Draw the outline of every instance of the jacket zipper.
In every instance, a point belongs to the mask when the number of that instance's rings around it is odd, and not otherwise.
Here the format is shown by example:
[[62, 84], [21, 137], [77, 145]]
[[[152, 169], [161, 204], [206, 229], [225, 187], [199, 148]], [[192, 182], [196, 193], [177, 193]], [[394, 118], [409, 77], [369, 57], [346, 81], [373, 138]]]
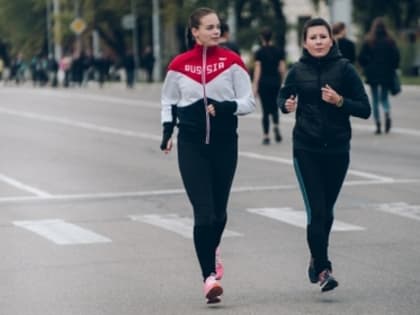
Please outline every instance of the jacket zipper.
[[201, 78], [203, 90], [203, 94], [204, 106], [206, 117], [206, 129], [205, 144], [209, 144], [210, 142], [210, 116], [207, 110], [208, 104], [208, 102], [206, 94], [206, 65], [207, 51], [207, 47], [203, 46], [202, 61], [202, 73]]
[[319, 107], [322, 119], [322, 130], [321, 130], [324, 147], [328, 147], [328, 143], [326, 141], [326, 132], [325, 128], [326, 116], [325, 108], [322, 100], [322, 94], [321, 87], [322, 89], [321, 80], [321, 72], [322, 70], [321, 63], [319, 60], [317, 64], [318, 82], [318, 86], [321, 93], [321, 102]]

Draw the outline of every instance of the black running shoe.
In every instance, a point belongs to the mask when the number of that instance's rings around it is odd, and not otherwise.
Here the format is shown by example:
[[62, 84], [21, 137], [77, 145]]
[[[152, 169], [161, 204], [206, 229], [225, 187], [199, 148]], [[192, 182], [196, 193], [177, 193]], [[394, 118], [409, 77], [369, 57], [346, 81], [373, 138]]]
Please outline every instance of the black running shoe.
[[339, 284], [337, 280], [333, 277], [330, 270], [326, 269], [319, 274], [319, 281], [321, 289], [322, 292], [326, 292], [332, 290], [338, 286]]
[[317, 275], [315, 270], [314, 263], [313, 259], [311, 258], [308, 269], [308, 275], [310, 282], [315, 284], [316, 283], [318, 282], [318, 275]]
[[276, 142], [280, 142], [282, 141], [282, 137], [280, 132], [278, 128], [274, 128], [274, 134], [275, 140]]

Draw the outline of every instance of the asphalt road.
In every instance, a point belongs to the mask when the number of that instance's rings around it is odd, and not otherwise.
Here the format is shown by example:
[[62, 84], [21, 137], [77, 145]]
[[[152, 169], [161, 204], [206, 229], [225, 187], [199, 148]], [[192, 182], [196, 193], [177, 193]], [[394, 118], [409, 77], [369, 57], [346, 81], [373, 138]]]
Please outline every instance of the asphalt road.
[[374, 136], [372, 120], [353, 119], [353, 135], [350, 171], [335, 211], [337, 221], [331, 236], [330, 253], [340, 285], [335, 291], [321, 294], [318, 286], [308, 283], [306, 272], [309, 257], [305, 239], [303, 204], [291, 164], [291, 142], [292, 116], [281, 116], [282, 143], [262, 147], [260, 115], [256, 113], [240, 119], [240, 159], [229, 206], [229, 220], [222, 248], [225, 269], [223, 302], [216, 307], [208, 307], [203, 299], [200, 274], [191, 239], [192, 210], [183, 190], [176, 162], [176, 150], [166, 157], [159, 149], [160, 135], [160, 84], [142, 84], [132, 91], [116, 84], [102, 90], [94, 86], [84, 89], [55, 90], [25, 87], [0, 87], [0, 252], [0, 315], [49, 315], [214, 314], [420, 314], [420, 87], [405, 87], [402, 95], [392, 99], [394, 127], [389, 135]]

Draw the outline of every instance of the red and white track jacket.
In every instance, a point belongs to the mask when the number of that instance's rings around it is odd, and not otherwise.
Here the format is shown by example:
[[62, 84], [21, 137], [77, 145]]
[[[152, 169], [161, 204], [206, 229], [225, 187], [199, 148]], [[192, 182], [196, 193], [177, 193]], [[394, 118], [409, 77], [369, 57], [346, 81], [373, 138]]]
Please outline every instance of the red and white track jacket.
[[[242, 115], [250, 113], [255, 110], [255, 103], [250, 78], [246, 68], [240, 56], [225, 48], [217, 46], [211, 47], [205, 47], [198, 44], [192, 49], [175, 57], [169, 65], [167, 74], [162, 87], [161, 104], [162, 104], [161, 119], [162, 124], [174, 123], [174, 112], [172, 107], [176, 105], [176, 113], [180, 130], [184, 130], [205, 136], [206, 143], [208, 143], [210, 135], [225, 134], [230, 132], [236, 133], [237, 125], [237, 115]], [[207, 113], [206, 107], [212, 103], [216, 109], [216, 116], [212, 117]]]

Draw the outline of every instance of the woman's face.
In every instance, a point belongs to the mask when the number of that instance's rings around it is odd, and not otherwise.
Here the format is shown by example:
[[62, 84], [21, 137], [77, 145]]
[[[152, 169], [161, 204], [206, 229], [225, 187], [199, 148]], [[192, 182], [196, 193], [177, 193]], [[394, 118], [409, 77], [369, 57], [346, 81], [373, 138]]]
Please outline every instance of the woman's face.
[[306, 48], [310, 55], [318, 58], [327, 55], [329, 51], [333, 44], [333, 41], [329, 34], [327, 27], [323, 26], [313, 26], [308, 28], [306, 38], [304, 42], [304, 48]]
[[214, 46], [218, 45], [220, 36], [220, 23], [219, 19], [217, 15], [213, 13], [206, 15], [201, 18], [201, 22], [198, 28], [192, 28], [191, 30], [194, 37], [197, 43], [201, 45], [209, 47], [210, 46]]

